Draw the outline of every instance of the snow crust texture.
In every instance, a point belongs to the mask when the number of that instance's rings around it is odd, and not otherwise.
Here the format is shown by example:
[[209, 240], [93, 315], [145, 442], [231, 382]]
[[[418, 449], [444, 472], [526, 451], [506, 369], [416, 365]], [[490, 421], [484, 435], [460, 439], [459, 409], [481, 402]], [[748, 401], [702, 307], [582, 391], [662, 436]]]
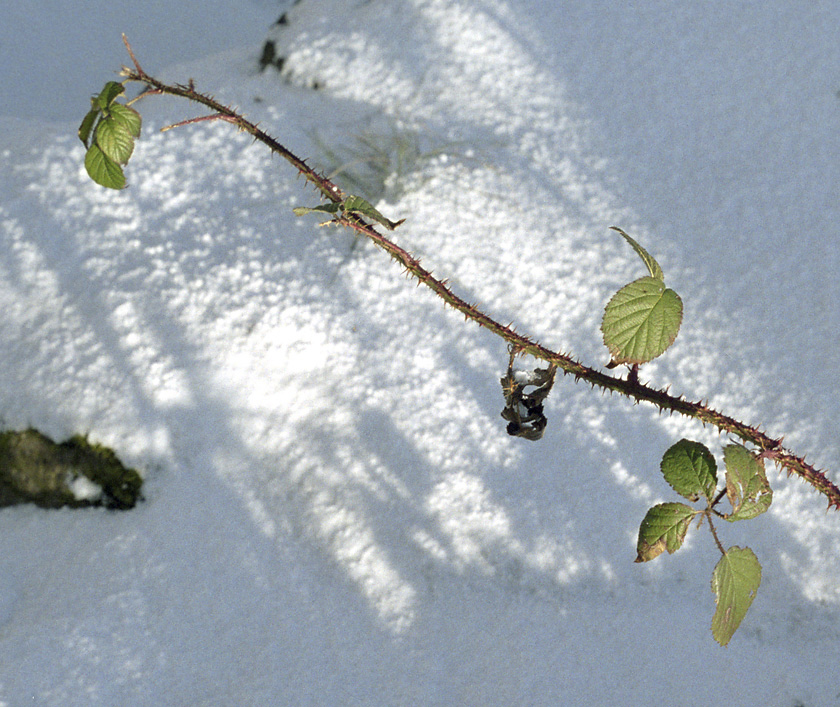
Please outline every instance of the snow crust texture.
[[[715, 432], [558, 380], [545, 404], [549, 430], [538, 444], [506, 436], [500, 415], [507, 349], [412, 283], [373, 245], [291, 213], [317, 200], [292, 171], [226, 125], [206, 123], [161, 134], [156, 129], [194, 114], [187, 105], [148, 99], [136, 105], [146, 121], [122, 193], [103, 191], [85, 177], [75, 124], [28, 124], [0, 117], [0, 419], [5, 427], [35, 426], [55, 438], [87, 432], [144, 474], [145, 502], [127, 514], [13, 508], [0, 515], [0, 705], [428, 705], [675, 704], [814, 705], [840, 701], [835, 676], [840, 576], [839, 521], [805, 484], [770, 475], [776, 494], [771, 512], [746, 526], [722, 528], [725, 544], [750, 544], [764, 566], [762, 587], [746, 619], [727, 650], [712, 642], [710, 576], [717, 554], [705, 532], [691, 530], [685, 550], [644, 567], [633, 563], [637, 526], [650, 504], [673, 499], [657, 468], [664, 449], [684, 435], [720, 449]], [[655, 255], [687, 306], [680, 338], [663, 358], [643, 368], [643, 377], [765, 426], [820, 465], [840, 470], [837, 419], [838, 346], [836, 204], [840, 62], [836, 42], [820, 29], [840, 21], [834, 5], [677, 9], [668, 4], [589, 3], [576, 9], [538, 0], [426, 0], [351, 2], [302, 0], [270, 34], [286, 57], [283, 74], [256, 71], [263, 30], [255, 28], [252, 46], [163, 70], [163, 78], [186, 82], [236, 106], [294, 151], [362, 185], [386, 217], [408, 219], [393, 236], [464, 297], [545, 344], [594, 363], [609, 361], [598, 328], [604, 304], [618, 287], [643, 273], [636, 255], [607, 227], [619, 224]], [[135, 42], [137, 56], [151, 74], [156, 59]]]

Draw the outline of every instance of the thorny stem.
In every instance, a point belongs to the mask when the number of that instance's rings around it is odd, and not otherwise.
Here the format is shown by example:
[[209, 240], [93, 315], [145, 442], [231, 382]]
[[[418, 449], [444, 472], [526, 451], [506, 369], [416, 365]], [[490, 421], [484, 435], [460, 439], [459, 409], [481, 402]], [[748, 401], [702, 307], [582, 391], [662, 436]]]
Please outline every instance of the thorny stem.
[[[498, 322], [454, 293], [445, 280], [439, 279], [421, 265], [420, 261], [355, 214], [345, 212], [335, 217], [334, 223], [350, 228], [370, 239], [399, 263], [403, 268], [464, 316], [505, 340], [517, 352], [528, 354], [552, 364], [577, 380], [583, 379], [593, 387], [623, 395], [637, 402], [648, 402], [663, 410], [668, 410], [713, 426], [757, 447], [760, 457], [771, 459], [789, 474], [798, 475], [828, 499], [828, 507], [840, 510], [840, 489], [811, 464], [783, 447], [781, 439], [772, 438], [756, 427], [748, 425], [709, 407], [701, 401], [693, 402], [640, 382], [637, 370], [631, 370], [626, 378], [613, 376], [585, 365], [566, 354], [550, 350], [533, 340]], [[143, 83], [147, 87], [140, 96], [163, 94], [178, 96], [205, 106], [215, 112], [210, 115], [176, 123], [168, 128], [211, 120], [219, 120], [232, 123], [293, 165], [325, 198], [334, 203], [342, 203], [346, 195], [329, 178], [313, 169], [272, 137], [233, 109], [220, 103], [210, 96], [197, 92], [191, 80], [188, 85], [168, 85], [147, 74], [140, 66], [124, 34], [123, 39], [134, 66], [133, 70], [124, 66], [122, 74], [126, 80]]]
[[163, 94], [178, 96], [203, 105], [216, 112], [212, 115], [169, 126], [167, 130], [182, 124], [216, 119], [235, 124], [239, 129], [250, 134], [257, 140], [269, 147], [272, 151], [288, 161], [329, 200], [340, 204], [345, 196], [340, 189], [324, 176], [319, 174], [275, 139], [232, 109], [218, 102], [210, 96], [196, 92], [192, 81], [186, 86], [178, 84], [168, 85], [147, 74], [140, 66], [124, 33], [123, 40], [135, 69], [124, 67], [122, 73], [126, 80], [144, 83], [148, 88], [140, 96]]

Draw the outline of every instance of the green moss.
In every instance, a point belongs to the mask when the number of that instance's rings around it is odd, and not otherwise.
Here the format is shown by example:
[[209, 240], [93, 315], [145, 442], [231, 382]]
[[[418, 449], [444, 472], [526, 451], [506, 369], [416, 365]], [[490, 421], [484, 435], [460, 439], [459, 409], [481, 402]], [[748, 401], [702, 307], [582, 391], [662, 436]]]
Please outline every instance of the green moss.
[[45, 508], [104, 506], [111, 509], [131, 509], [141, 498], [142, 479], [136, 470], [124, 467], [112, 450], [102, 446], [89, 443], [85, 437], [77, 435], [61, 443], [56, 443], [36, 430], [30, 429], [23, 431], [8, 431], [0, 434], [0, 507], [24, 503], [32, 503]]

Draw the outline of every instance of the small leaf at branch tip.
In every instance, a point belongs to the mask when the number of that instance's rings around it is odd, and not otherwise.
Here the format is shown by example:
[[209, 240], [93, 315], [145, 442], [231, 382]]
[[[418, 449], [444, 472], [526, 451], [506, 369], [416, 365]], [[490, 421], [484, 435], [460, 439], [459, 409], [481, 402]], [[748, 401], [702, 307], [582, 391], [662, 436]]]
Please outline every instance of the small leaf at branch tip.
[[620, 228], [612, 225], [610, 229], [619, 233], [633, 248], [640, 257], [647, 267], [651, 277], [664, 281], [664, 275], [662, 269], [654, 258], [636, 241]]

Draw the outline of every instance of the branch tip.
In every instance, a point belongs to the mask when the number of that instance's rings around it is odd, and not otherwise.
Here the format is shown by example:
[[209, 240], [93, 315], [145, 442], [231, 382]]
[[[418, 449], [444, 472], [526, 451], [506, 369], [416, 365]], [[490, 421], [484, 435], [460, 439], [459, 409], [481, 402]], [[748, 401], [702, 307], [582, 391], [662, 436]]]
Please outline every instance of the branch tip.
[[140, 76], [146, 76], [142, 69], [137, 59], [129, 42], [125, 33], [122, 33], [122, 39], [128, 53], [137, 71]]

